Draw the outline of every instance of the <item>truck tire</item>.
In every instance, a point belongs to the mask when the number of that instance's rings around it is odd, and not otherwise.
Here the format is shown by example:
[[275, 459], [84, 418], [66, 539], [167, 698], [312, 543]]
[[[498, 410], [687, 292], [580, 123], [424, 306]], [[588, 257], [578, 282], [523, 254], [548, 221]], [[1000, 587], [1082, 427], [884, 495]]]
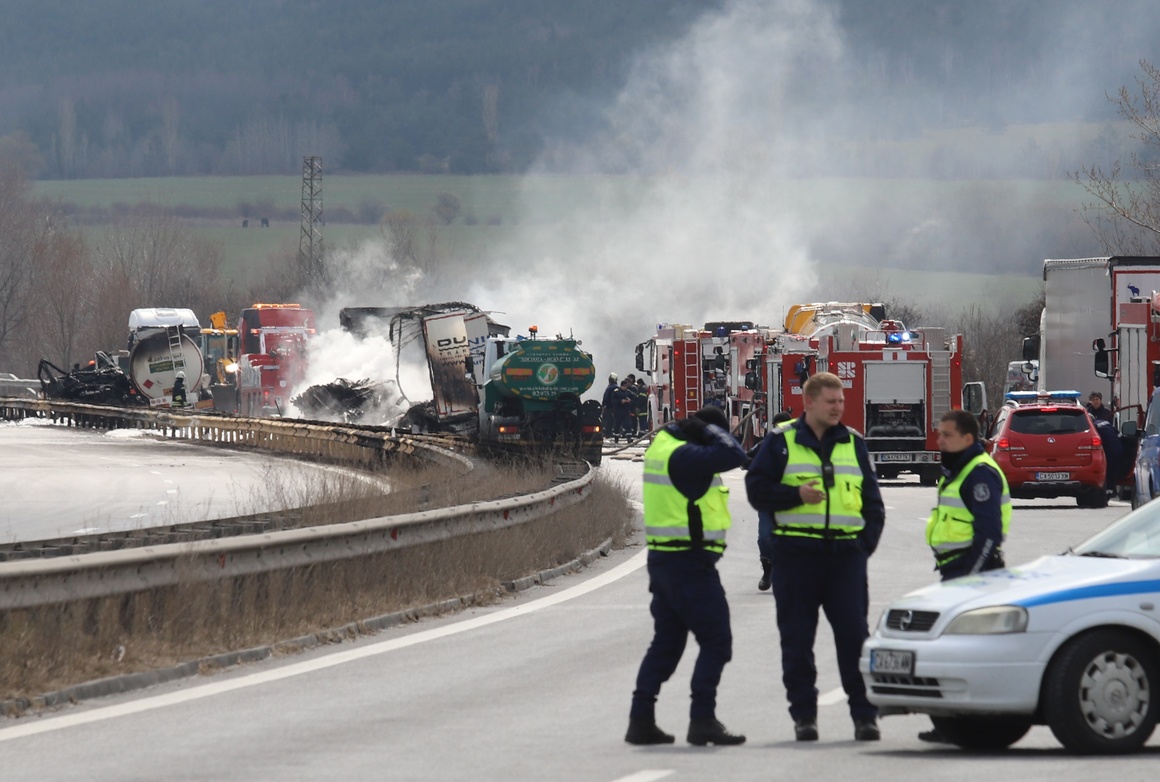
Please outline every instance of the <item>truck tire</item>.
[[936, 486], [941, 476], [941, 466], [925, 466], [920, 468], [919, 477], [920, 484], [923, 486]]
[[1160, 684], [1160, 674], [1153, 650], [1126, 631], [1104, 627], [1073, 638], [1057, 654], [1044, 677], [1043, 704], [1048, 724], [1056, 738], [1071, 752], [1082, 754], [1105, 754], [1129, 752], [1139, 749], [1150, 737], [1156, 727]]

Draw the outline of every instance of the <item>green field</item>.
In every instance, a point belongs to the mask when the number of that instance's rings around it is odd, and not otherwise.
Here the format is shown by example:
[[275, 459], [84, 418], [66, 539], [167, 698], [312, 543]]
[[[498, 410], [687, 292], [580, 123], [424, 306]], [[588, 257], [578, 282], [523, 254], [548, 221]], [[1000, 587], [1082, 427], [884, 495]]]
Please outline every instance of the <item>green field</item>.
[[[697, 184], [681, 178], [527, 176], [323, 176], [324, 241], [329, 249], [342, 249], [382, 236], [374, 217], [386, 210], [406, 210], [433, 219], [433, 208], [440, 193], [453, 193], [461, 202], [460, 216], [450, 225], [438, 227], [439, 243], [454, 269], [494, 255], [497, 248], [546, 247], [551, 240], [571, 249], [612, 227], [611, 233], [621, 232], [649, 205], [659, 183], [670, 193]], [[35, 182], [36, 193], [83, 210], [115, 210], [146, 203], [187, 211], [190, 228], [221, 247], [224, 260], [223, 276], [243, 283], [255, 280], [271, 257], [293, 257], [299, 245], [302, 180], [296, 176], [52, 181]], [[1083, 193], [1072, 183], [1059, 180], [987, 181], [816, 179], [788, 180], [760, 186], [762, 197], [773, 191], [783, 204], [803, 215], [833, 217], [835, 233], [856, 234], [887, 204], [890, 217], [881, 221], [888, 231], [935, 205], [966, 197], [995, 211], [977, 219], [1010, 219], [1009, 231], [1019, 233], [1019, 216], [1007, 217], [1005, 204], [1066, 216], [1077, 209]], [[893, 296], [956, 309], [976, 301], [1002, 306], [1034, 297], [1040, 283], [1033, 267], [1044, 257], [1069, 257], [1069, 251], [1047, 246], [1020, 250], [1023, 266], [1018, 274], [970, 273], [971, 265], [939, 260], [939, 269], [958, 267], [956, 271], [913, 269], [890, 271], [871, 253], [865, 258], [821, 258], [819, 276], [847, 281], [865, 278]], [[97, 235], [103, 227], [89, 223], [85, 232]], [[258, 227], [262, 216], [270, 218], [270, 228]], [[249, 228], [242, 228], [242, 217], [249, 217]], [[985, 226], [976, 233], [991, 233]]]

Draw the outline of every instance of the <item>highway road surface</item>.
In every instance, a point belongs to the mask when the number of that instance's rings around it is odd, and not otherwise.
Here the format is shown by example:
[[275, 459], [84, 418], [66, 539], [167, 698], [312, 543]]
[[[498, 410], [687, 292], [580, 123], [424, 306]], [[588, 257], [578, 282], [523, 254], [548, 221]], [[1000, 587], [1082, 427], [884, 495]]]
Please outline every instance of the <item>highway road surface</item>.
[[[982, 779], [1010, 780], [1153, 779], [1160, 754], [1160, 739], [1154, 739], [1142, 754], [1119, 758], [1076, 758], [1065, 754], [1046, 727], [1037, 727], [1009, 751], [979, 755], [920, 742], [915, 735], [930, 724], [923, 716], [885, 717], [881, 743], [854, 743], [826, 624], [822, 623], [816, 648], [820, 688], [819, 743], [795, 744], [780, 678], [773, 600], [757, 589], [756, 515], [744, 502], [743, 473], [729, 473], [735, 523], [721, 571], [730, 599], [735, 638], [734, 660], [724, 671], [717, 713], [730, 729], [749, 735], [741, 748], [695, 748], [686, 743], [688, 683], [696, 647], [692, 641], [680, 668], [661, 694], [657, 721], [679, 737], [675, 746], [637, 748], [622, 742], [636, 669], [651, 635], [644, 553], [638, 541], [587, 569], [490, 606], [383, 631], [376, 636], [18, 719], [0, 720], [0, 750], [5, 778], [102, 782], [133, 780], [448, 780], [635, 782], [698, 780], [855, 780], [859, 782]], [[872, 623], [888, 600], [936, 579], [921, 534], [934, 492], [909, 478], [884, 484], [889, 522], [879, 550], [871, 562]], [[1078, 510], [1072, 501], [1017, 501], [1007, 553], [1012, 565], [1077, 543], [1127, 511], [1123, 502], [1101, 510]], [[607, 459], [603, 468], [639, 482], [640, 463]]]
[[0, 421], [0, 543], [58, 538], [73, 535], [139, 529], [245, 515], [307, 504], [311, 487], [321, 487], [350, 471], [252, 452], [202, 446], [160, 437], [155, 433], [139, 429], [90, 430], [54, 425], [37, 418], [17, 423]]

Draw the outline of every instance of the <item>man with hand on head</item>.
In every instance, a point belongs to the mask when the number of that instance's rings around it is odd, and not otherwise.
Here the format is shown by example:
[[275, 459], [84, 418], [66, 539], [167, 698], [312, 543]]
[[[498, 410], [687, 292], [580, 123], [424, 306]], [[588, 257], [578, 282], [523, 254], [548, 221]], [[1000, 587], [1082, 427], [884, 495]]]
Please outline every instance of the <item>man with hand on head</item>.
[[644, 455], [644, 516], [654, 637], [639, 668], [625, 741], [637, 745], [674, 743], [674, 737], [657, 727], [654, 706], [661, 688], [677, 668], [691, 631], [700, 648], [692, 674], [690, 720], [686, 741], [695, 745], [734, 745], [744, 743], [745, 736], [730, 733], [715, 716], [716, 692], [724, 666], [732, 657], [732, 640], [728, 602], [715, 565], [726, 548], [726, 533], [732, 523], [727, 504], [729, 493], [719, 474], [743, 465], [746, 453], [728, 431], [728, 420], [720, 408], [706, 406], [687, 419], [671, 422], [658, 432]]

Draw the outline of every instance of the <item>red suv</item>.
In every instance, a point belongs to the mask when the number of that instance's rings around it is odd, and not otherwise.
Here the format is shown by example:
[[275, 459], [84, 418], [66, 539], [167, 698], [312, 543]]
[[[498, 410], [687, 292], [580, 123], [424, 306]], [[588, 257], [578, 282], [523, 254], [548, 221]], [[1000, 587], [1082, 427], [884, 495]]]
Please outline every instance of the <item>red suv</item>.
[[997, 412], [991, 431], [990, 453], [1005, 474], [1012, 498], [1050, 498], [1064, 496], [1075, 497], [1080, 508], [1103, 508], [1109, 500], [1105, 491], [1106, 461], [1101, 439], [1089, 414], [1079, 402], [1079, 391], [1060, 392], [1011, 392], [1006, 395], [1007, 402]]

